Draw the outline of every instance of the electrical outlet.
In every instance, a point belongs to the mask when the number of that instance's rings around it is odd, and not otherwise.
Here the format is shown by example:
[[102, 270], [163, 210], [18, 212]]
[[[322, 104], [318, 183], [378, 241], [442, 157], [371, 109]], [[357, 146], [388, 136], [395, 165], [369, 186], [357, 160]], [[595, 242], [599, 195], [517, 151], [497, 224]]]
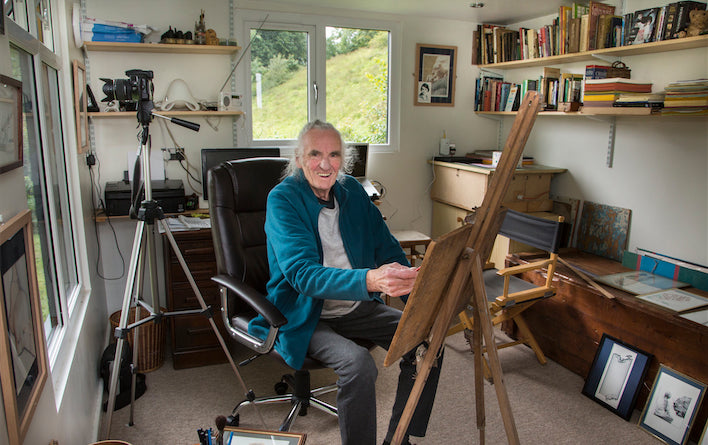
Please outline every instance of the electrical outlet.
[[177, 151], [174, 153], [170, 153], [170, 160], [176, 160], [180, 161], [185, 159], [182, 151]]

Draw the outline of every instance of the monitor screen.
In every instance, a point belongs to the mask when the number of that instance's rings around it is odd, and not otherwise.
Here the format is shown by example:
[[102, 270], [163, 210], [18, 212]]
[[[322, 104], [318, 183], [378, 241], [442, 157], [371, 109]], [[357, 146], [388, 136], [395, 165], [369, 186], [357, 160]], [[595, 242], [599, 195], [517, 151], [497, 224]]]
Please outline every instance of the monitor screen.
[[202, 175], [203, 199], [208, 200], [208, 195], [207, 172], [213, 167], [217, 166], [223, 162], [231, 160], [259, 157], [280, 157], [280, 148], [263, 148], [206, 148], [201, 150]]
[[351, 176], [358, 178], [365, 178], [367, 174], [367, 161], [368, 143], [353, 143], [349, 144], [355, 151], [357, 153], [357, 157], [351, 172]]

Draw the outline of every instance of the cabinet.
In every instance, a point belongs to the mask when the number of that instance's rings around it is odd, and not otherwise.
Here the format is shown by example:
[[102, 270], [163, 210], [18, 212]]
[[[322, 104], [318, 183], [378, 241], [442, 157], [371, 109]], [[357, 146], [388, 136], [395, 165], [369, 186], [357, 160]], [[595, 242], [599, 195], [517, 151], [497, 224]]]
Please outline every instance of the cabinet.
[[[170, 316], [170, 340], [174, 369], [180, 369], [226, 362], [226, 358], [207, 318], [201, 314], [191, 315]], [[211, 306], [214, 319], [223, 337], [227, 337], [219, 311], [220, 305], [218, 286], [210, 278], [216, 275], [216, 263], [212, 243], [211, 232], [208, 228], [203, 230], [174, 232], [173, 235], [207, 306]], [[179, 311], [199, 309], [200, 305], [188, 281], [168, 240], [163, 238], [166, 297], [168, 311]]]
[[[433, 201], [432, 224], [432, 237], [435, 238], [462, 225], [466, 216], [477, 207], [481, 205], [496, 169], [466, 164], [430, 161], [433, 165], [435, 178], [431, 190], [431, 197]], [[554, 174], [565, 172], [565, 169], [538, 165], [533, 165], [516, 170], [506, 194], [501, 205], [514, 210], [527, 213], [549, 212], [553, 209], [553, 203], [549, 196], [551, 181]], [[502, 263], [504, 258], [509, 251], [497, 245], [501, 240], [497, 240], [490, 261]]]

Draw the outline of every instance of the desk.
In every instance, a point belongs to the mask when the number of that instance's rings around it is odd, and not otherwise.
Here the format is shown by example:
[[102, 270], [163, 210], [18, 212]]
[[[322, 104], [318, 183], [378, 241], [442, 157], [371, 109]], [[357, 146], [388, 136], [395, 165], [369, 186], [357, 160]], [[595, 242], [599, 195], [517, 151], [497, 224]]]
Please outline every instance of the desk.
[[[604, 286], [616, 299], [608, 299], [565, 266], [558, 263], [554, 283], [557, 287], [557, 295], [539, 302], [525, 312], [526, 321], [546, 355], [561, 365], [585, 378], [589, 371], [601, 337], [605, 333], [654, 355], [644, 382], [639, 393], [636, 408], [641, 410], [645, 404], [660, 364], [663, 364], [708, 385], [708, 327], [690, 321], [667, 309], [639, 300], [633, 295], [610, 287]], [[560, 253], [560, 257], [590, 273], [601, 275], [629, 271], [618, 262], [581, 252]], [[691, 439], [697, 441], [705, 425], [708, 414], [708, 404], [705, 399], [692, 429]], [[525, 280], [538, 284], [545, 280], [545, 273], [537, 271], [523, 274]], [[523, 264], [532, 259], [530, 255], [510, 255], [507, 260], [511, 264]], [[706, 297], [708, 293], [695, 289], [688, 289]], [[510, 329], [506, 329], [508, 334], [515, 335]]]

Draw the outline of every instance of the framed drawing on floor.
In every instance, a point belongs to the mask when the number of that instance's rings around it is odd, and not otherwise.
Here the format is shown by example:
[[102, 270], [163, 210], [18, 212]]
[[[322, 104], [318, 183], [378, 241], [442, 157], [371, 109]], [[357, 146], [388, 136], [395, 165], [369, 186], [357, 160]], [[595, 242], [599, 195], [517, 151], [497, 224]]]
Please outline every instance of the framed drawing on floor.
[[585, 382], [582, 393], [626, 420], [629, 420], [635, 405], [640, 386], [644, 379], [652, 355], [631, 346], [606, 334], [603, 334], [589, 373]]
[[42, 318], [34, 255], [30, 210], [25, 210], [0, 227], [0, 278], [3, 310], [0, 311], [0, 377], [9, 439], [11, 444], [21, 444], [28, 429], [47, 376], [46, 344], [42, 326]]
[[306, 434], [302, 433], [282, 432], [249, 429], [227, 426], [224, 430], [223, 444], [236, 445], [305, 445]]
[[639, 426], [661, 440], [671, 445], [682, 445], [687, 443], [690, 430], [699, 408], [707, 385], [670, 368], [662, 364], [658, 372], [639, 422]]

